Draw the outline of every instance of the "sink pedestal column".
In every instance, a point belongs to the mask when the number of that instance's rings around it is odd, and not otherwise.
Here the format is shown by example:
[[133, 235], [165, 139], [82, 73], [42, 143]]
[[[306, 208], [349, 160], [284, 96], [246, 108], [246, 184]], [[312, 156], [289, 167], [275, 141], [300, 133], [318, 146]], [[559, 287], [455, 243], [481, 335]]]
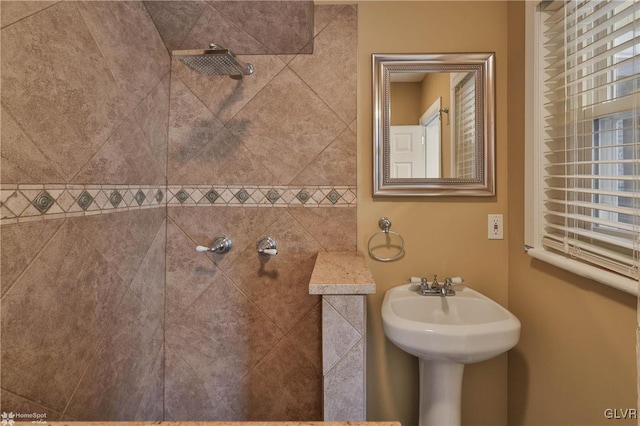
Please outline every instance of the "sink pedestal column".
[[461, 426], [461, 399], [464, 364], [441, 360], [427, 360], [419, 358], [420, 376], [420, 403], [419, 426]]

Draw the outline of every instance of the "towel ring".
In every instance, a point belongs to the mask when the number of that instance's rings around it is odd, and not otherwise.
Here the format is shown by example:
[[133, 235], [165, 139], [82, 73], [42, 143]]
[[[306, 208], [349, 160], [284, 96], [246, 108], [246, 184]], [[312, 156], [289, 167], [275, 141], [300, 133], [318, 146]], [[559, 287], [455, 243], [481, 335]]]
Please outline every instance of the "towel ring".
[[[381, 230], [381, 231], [376, 232], [370, 236], [367, 246], [369, 255], [374, 259], [383, 262], [388, 262], [396, 260], [404, 256], [404, 240], [402, 236], [397, 232], [390, 230], [391, 226], [391, 220], [387, 217], [383, 217], [379, 219], [378, 224]], [[397, 255], [389, 257], [380, 257], [376, 255], [372, 252], [371, 243], [372, 239], [378, 234], [393, 235], [397, 236], [400, 240], [401, 244], [400, 249]]]

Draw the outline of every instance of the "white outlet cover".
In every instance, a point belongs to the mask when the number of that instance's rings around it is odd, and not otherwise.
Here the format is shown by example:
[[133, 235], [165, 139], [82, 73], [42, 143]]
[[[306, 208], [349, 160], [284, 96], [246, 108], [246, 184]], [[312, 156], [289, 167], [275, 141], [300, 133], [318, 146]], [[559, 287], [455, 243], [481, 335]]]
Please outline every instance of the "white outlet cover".
[[488, 214], [488, 229], [487, 227], [488, 234], [488, 239], [495, 239], [500, 240], [504, 239], [503, 232], [503, 214]]

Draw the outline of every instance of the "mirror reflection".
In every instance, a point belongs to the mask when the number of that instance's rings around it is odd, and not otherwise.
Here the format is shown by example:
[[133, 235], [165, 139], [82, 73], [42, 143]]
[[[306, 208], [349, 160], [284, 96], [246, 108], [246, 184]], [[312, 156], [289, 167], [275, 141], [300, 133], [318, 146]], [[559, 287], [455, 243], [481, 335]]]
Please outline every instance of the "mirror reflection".
[[389, 132], [390, 178], [462, 178], [471, 179], [477, 176], [476, 124], [476, 104], [475, 71], [473, 72], [390, 72], [390, 127]]
[[493, 53], [450, 53], [380, 54], [374, 53], [372, 57], [374, 166], [373, 170], [374, 196], [493, 196], [495, 192], [495, 167], [494, 158], [495, 136], [495, 70]]

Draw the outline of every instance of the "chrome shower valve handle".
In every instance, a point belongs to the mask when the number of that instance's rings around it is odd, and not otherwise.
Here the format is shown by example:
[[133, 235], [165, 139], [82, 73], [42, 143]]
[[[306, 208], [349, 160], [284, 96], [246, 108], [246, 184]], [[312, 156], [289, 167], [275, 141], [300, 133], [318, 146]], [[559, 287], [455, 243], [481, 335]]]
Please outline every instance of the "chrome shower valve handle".
[[232, 240], [225, 236], [218, 236], [220, 237], [215, 237], [213, 243], [212, 247], [201, 246], [201, 245], [196, 246], [196, 252], [212, 252], [221, 254], [226, 253], [230, 251], [233, 245]]
[[262, 237], [257, 243], [256, 247], [259, 254], [264, 255], [268, 255], [272, 256], [278, 254], [276, 240], [271, 237]]

